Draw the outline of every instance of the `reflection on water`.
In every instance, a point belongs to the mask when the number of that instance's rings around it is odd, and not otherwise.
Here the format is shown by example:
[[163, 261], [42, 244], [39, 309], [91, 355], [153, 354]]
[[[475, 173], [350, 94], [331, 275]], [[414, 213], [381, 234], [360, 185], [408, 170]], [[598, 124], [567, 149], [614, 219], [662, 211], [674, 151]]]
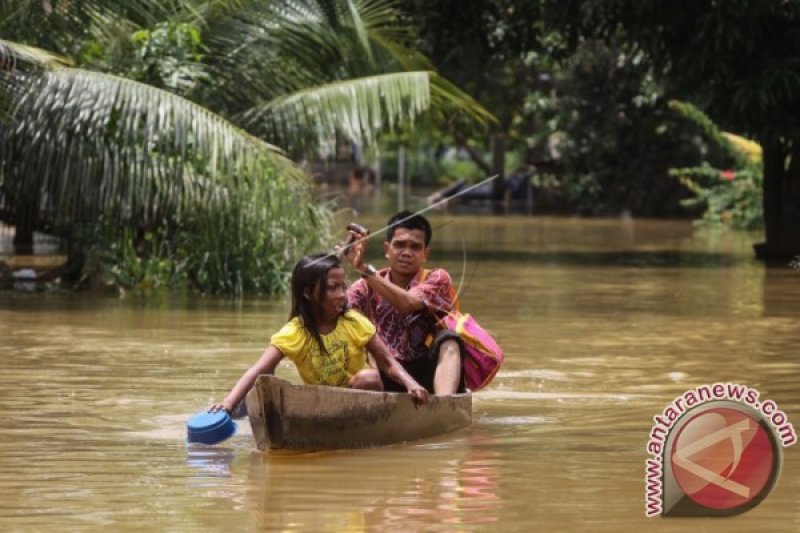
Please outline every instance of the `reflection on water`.
[[[348, 452], [330, 452], [289, 456], [254, 454], [250, 465], [251, 485], [258, 488], [252, 494], [252, 506], [258, 509], [258, 529], [310, 531], [405, 531], [418, 529], [423, 524], [438, 524], [444, 528], [460, 530], [463, 525], [491, 524], [499, 521], [502, 502], [499, 492], [499, 473], [494, 462], [498, 453], [488, 449], [482, 449], [477, 441], [461, 433], [446, 441], [365, 451], [359, 454]], [[327, 483], [309, 491], [320, 479], [336, 479], [339, 483]], [[310, 508], [321, 512], [309, 512]]]
[[[218, 447], [186, 446], [186, 419], [211, 401], [222, 397], [285, 319], [289, 304], [282, 299], [232, 301], [208, 298], [169, 300], [110, 299], [87, 295], [0, 293], [0, 426], [0, 530], [43, 530], [55, 524], [68, 530], [269, 531], [626, 531], [745, 530], [796, 531], [799, 520], [800, 458], [795, 448], [786, 449], [783, 473], [774, 492], [751, 512], [725, 520], [648, 520], [644, 518], [644, 449], [654, 415], [679, 393], [701, 384], [722, 381], [744, 382], [775, 402], [800, 426], [798, 371], [800, 273], [787, 269], [766, 269], [751, 258], [755, 236], [697, 232], [686, 222], [434, 216], [434, 253], [429, 264], [447, 266], [459, 285], [463, 308], [496, 333], [507, 354], [507, 363], [490, 388], [475, 395], [473, 425], [469, 429], [421, 442], [367, 450], [298, 454], [261, 453], [255, 450], [247, 421], [240, 421], [238, 433]], [[282, 363], [277, 374], [297, 381], [292, 365]], [[373, 242], [369, 254], [379, 263], [381, 243]], [[382, 219], [364, 220], [369, 227], [380, 228]]]
[[[231, 477], [231, 466], [235, 457], [235, 451], [222, 445], [212, 446], [189, 444], [187, 448], [186, 464], [198, 470], [198, 474], [195, 479], [204, 480], [207, 478], [226, 477]], [[205, 484], [205, 480], [199, 484], [201, 485]]]

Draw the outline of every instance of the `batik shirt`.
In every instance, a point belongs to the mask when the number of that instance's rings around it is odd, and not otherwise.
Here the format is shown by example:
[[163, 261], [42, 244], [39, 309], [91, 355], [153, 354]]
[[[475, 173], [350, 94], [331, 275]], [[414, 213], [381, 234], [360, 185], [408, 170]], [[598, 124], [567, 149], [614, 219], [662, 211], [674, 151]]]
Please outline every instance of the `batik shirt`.
[[366, 345], [375, 334], [375, 328], [371, 322], [359, 312], [349, 309], [338, 320], [335, 329], [330, 333], [320, 335], [327, 352], [323, 352], [312, 336], [305, 328], [298, 317], [292, 319], [271, 337], [270, 343], [295, 364], [304, 383], [337, 386], [347, 386], [351, 378], [362, 369], [368, 368], [366, 352]]
[[[449, 274], [444, 269], [435, 269], [430, 272], [421, 284], [417, 273], [408, 286], [409, 293], [417, 297], [425, 304], [426, 308], [404, 315], [369, 287], [364, 279], [356, 281], [348, 290], [348, 298], [350, 307], [361, 311], [375, 324], [378, 334], [387, 346], [391, 355], [400, 362], [409, 362], [425, 356], [428, 349], [425, 344], [427, 337], [437, 331], [437, 319], [452, 308], [454, 294]], [[376, 274], [388, 280], [390, 270], [382, 269]]]

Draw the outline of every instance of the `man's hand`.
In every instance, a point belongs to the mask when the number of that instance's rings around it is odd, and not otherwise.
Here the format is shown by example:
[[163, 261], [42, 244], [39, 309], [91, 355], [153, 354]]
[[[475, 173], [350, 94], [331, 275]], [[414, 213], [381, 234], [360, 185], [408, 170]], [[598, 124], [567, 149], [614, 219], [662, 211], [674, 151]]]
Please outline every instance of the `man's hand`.
[[424, 404], [428, 403], [429, 399], [429, 393], [423, 386], [417, 385], [409, 388], [408, 392], [412, 397], [417, 404]]
[[364, 258], [367, 242], [366, 238], [369, 234], [369, 232], [366, 228], [351, 223], [348, 227], [348, 231], [350, 235], [350, 239], [353, 244], [348, 246], [345, 257], [355, 270], [362, 270], [364, 262]]

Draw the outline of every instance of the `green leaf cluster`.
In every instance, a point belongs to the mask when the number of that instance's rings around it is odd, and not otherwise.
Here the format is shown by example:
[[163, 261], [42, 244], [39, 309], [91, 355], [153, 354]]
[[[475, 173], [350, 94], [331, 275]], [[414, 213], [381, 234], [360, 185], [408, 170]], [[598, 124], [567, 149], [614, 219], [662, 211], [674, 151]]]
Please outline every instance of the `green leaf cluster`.
[[[172, 284], [165, 272], [180, 272], [194, 289], [217, 293], [272, 292], [285, 287], [285, 273], [299, 254], [330, 245], [324, 229], [329, 210], [312, 199], [311, 183], [287, 154], [300, 158], [311, 145], [341, 134], [361, 143], [374, 142], [380, 132], [407, 124], [433, 106], [457, 108], [481, 121], [489, 116], [476, 102], [437, 75], [424, 57], [413, 48], [410, 30], [402, 24], [392, 2], [339, 0], [85, 0], [81, 2], [0, 2], [3, 70], [0, 79], [0, 185], [4, 199], [0, 217], [20, 229], [47, 231], [65, 239], [72, 258], [92, 256], [123, 266], [108, 270], [121, 286]], [[148, 234], [163, 245], [141, 248], [133, 241]]]
[[[762, 201], [763, 171], [761, 161], [750, 158], [727, 137], [708, 116], [693, 105], [684, 102], [672, 101], [669, 106], [680, 115], [698, 126], [705, 140], [720, 150], [716, 157], [717, 166], [705, 161], [701, 166], [670, 169], [670, 174], [678, 179], [694, 196], [681, 202], [685, 207], [704, 211], [700, 223], [708, 225], [725, 225], [738, 229], [749, 230], [762, 228], [763, 224], [763, 205]], [[720, 169], [720, 164], [727, 165]]]

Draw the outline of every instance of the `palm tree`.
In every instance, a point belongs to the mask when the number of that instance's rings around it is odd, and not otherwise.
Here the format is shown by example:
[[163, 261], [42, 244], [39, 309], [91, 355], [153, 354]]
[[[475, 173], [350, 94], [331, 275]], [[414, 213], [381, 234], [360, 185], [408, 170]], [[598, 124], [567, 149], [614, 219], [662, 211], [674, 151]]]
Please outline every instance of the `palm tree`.
[[[250, 218], [249, 223], [271, 228], [272, 245], [265, 251], [285, 258], [272, 268], [286, 267], [305, 247], [322, 244], [319, 238], [327, 214], [311, 201], [309, 184], [300, 171], [270, 140], [297, 154], [310, 143], [341, 133], [360, 143], [373, 142], [379, 132], [410, 121], [431, 107], [463, 110], [481, 122], [490, 116], [476, 103], [436, 75], [422, 56], [410, 46], [412, 33], [398, 22], [398, 14], [389, 1], [327, 0], [290, 1], [240, 0], [193, 1], [113, 0], [30, 0], [16, 6], [0, 24], [0, 34], [17, 42], [3, 41], [0, 58], [7, 67], [0, 84], [0, 182], [6, 197], [2, 218], [17, 225], [19, 245], [36, 228], [46, 228], [72, 242], [79, 256], [97, 242], [109, 243], [154, 227], [165, 236], [190, 225], [192, 235], [207, 235], [206, 242], [191, 241], [194, 248], [215, 242], [216, 248], [193, 250], [195, 279], [210, 257], [224, 257], [231, 243], [213, 238], [214, 227], [234, 227], [229, 239], [266, 239], [264, 234], [242, 234], [245, 224], [220, 224], [220, 217]], [[226, 276], [240, 280], [216, 285], [219, 290], [246, 291], [241, 272], [257, 273], [255, 266], [224, 266], [224, 262], [257, 262], [256, 257], [218, 260]], [[60, 55], [21, 45], [18, 41], [47, 45]], [[64, 66], [72, 61], [102, 71]]]

